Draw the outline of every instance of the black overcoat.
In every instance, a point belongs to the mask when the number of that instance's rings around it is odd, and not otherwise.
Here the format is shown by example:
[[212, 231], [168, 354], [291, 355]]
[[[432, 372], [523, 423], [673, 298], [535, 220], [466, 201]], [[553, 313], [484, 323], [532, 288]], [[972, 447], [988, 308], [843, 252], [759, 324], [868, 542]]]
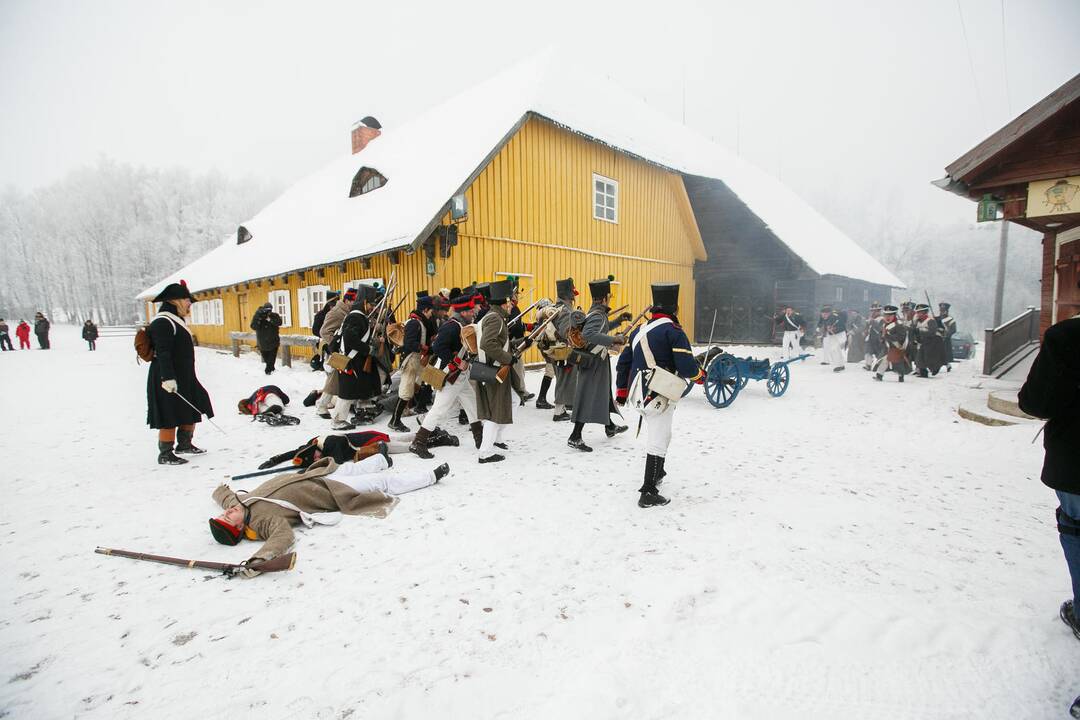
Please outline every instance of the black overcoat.
[[174, 315], [171, 319], [159, 313], [150, 324], [148, 330], [154, 350], [154, 357], [149, 366], [147, 385], [147, 399], [148, 403], [147, 422], [152, 429], [169, 428], [200, 422], [201, 416], [175, 394], [166, 392], [160, 385], [163, 380], [176, 379], [178, 392], [194, 405], [208, 417], [213, 417], [213, 410], [208, 393], [196, 378], [194, 346], [191, 334], [171, 303], [162, 303], [161, 312]]
[[354, 307], [346, 317], [341, 326], [341, 354], [349, 355], [354, 349], [356, 353], [352, 358], [347, 367], [348, 372], [340, 372], [338, 380], [338, 397], [345, 400], [356, 400], [369, 399], [379, 395], [381, 387], [377, 363], [372, 363], [371, 372], [364, 372], [363, 367], [366, 357], [370, 354], [369, 335], [370, 320], [361, 310]]

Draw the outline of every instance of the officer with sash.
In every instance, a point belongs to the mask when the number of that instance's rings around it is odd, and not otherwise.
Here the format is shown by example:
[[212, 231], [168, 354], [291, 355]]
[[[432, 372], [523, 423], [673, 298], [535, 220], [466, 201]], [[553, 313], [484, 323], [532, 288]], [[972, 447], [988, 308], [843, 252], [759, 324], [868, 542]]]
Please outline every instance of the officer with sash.
[[664, 464], [672, 433], [672, 423], [676, 401], [689, 389], [691, 382], [703, 383], [705, 375], [695, 359], [688, 339], [677, 319], [679, 287], [677, 283], [652, 284], [653, 305], [650, 322], [634, 330], [618, 361], [616, 371], [617, 400], [620, 405], [629, 402], [642, 415], [646, 428], [646, 465], [638, 505], [643, 508], [669, 504], [669, 500], [658, 493], [658, 485], [665, 475]]
[[609, 348], [620, 349], [626, 342], [626, 337], [607, 334], [610, 328], [608, 317], [610, 312], [611, 276], [605, 279], [590, 281], [589, 286], [593, 303], [581, 326], [582, 338], [586, 344], [584, 348], [573, 350], [578, 376], [574, 397], [572, 419], [574, 423], [573, 431], [567, 442], [569, 447], [589, 453], [593, 449], [582, 440], [582, 431], [586, 423], [602, 424], [609, 438], [626, 430], [627, 426], [617, 424], [611, 420], [612, 413], [618, 414], [611, 393], [611, 367], [609, 359]]

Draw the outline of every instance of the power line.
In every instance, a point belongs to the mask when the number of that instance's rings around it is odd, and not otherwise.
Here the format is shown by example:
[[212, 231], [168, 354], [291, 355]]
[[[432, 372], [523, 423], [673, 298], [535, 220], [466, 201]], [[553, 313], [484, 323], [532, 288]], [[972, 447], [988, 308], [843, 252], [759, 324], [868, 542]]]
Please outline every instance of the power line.
[[976, 74], [969, 43], [960, 0], [956, 1], [964, 43], [972, 79], [974, 91], [982, 120], [984, 124], [984, 131], [989, 133], [989, 127], [986, 119], [986, 115], [978, 85]]

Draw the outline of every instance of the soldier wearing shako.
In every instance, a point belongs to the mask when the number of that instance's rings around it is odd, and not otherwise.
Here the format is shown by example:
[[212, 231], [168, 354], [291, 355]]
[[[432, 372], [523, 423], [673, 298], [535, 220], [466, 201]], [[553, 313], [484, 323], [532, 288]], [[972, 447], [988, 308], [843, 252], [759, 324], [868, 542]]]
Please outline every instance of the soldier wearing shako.
[[806, 323], [800, 314], [796, 313], [791, 306], [786, 306], [782, 312], [776, 313], [773, 317], [773, 322], [777, 332], [782, 333], [782, 359], [790, 359], [799, 355], [801, 350], [800, 341], [805, 331]]
[[355, 427], [348, 419], [354, 400], [370, 405], [380, 393], [382, 384], [377, 360], [373, 357], [369, 369], [365, 370], [366, 361], [372, 351], [372, 330], [369, 316], [379, 297], [378, 289], [364, 283], [358, 289], [358, 298], [342, 322], [339, 334], [332, 340], [331, 349], [348, 358], [348, 364], [339, 371], [337, 400], [332, 417], [335, 421], [331, 427], [335, 430], [349, 430]]
[[[558, 343], [553, 322], [549, 322], [544, 328], [537, 340], [537, 347], [545, 362], [543, 375], [538, 395], [535, 404], [536, 409], [552, 409], [555, 407], [547, 400], [547, 393], [556, 377], [556, 370], [557, 360], [550, 354], [550, 350]], [[537, 305], [536, 323], [542, 323], [551, 315], [557, 312], [555, 305], [547, 298], [542, 298]]]
[[618, 403], [622, 405], [628, 401], [642, 414], [646, 427], [646, 444], [647, 456], [638, 505], [643, 508], [668, 504], [669, 500], [658, 493], [658, 485], [666, 474], [664, 468], [667, 449], [670, 442], [675, 404], [692, 382], [703, 383], [705, 374], [694, 358], [690, 343], [677, 318], [679, 285], [675, 283], [652, 284], [653, 305], [650, 322], [634, 330], [618, 361], [616, 382]]
[[425, 290], [417, 294], [417, 304], [404, 325], [403, 342], [401, 350], [402, 358], [398, 391], [398, 401], [388, 427], [397, 432], [409, 432], [408, 428], [402, 422], [402, 414], [413, 399], [419, 382], [422, 367], [427, 363], [435, 309], [433, 299]]
[[474, 300], [470, 289], [451, 299], [451, 315], [440, 328], [431, 347], [431, 353], [435, 357], [437, 366], [447, 372], [443, 385], [436, 393], [432, 406], [426, 415], [409, 449], [413, 453], [424, 459], [430, 459], [434, 456], [428, 450], [432, 434], [436, 431], [439, 422], [451, 414], [458, 403], [466, 416], [476, 447], [481, 447], [483, 425], [477, 417], [476, 394], [469, 380], [471, 369], [468, 350], [463, 343], [462, 330], [473, 322]]
[[952, 337], [957, 333], [957, 325], [955, 319], [950, 314], [951, 304], [942, 301], [939, 305], [939, 314], [937, 319], [944, 332], [946, 355], [946, 364], [947, 372], [951, 372], [951, 363], [956, 359], [953, 355], [952, 342]]
[[915, 308], [914, 324], [913, 333], [917, 344], [916, 357], [917, 373], [919, 377], [927, 378], [929, 374], [936, 376], [940, 370], [947, 362], [944, 333], [936, 318], [931, 315], [929, 305], [920, 303]]
[[[556, 281], [557, 301], [555, 305], [556, 318], [551, 322], [555, 327], [556, 341], [565, 345], [568, 341], [568, 333], [571, 327], [580, 326], [584, 321], [584, 314], [576, 309], [576, 298], [578, 294], [572, 277]], [[564, 360], [556, 364], [554, 421], [569, 421], [571, 416], [566, 407], [573, 404], [577, 380], [577, 373], [574, 365]]]
[[[511, 371], [517, 355], [512, 351], [507, 324], [513, 284], [508, 279], [490, 283], [489, 309], [477, 326], [477, 362], [496, 370], [503, 368]], [[513, 422], [512, 411], [512, 383], [508, 373], [504, 381], [473, 382], [476, 393], [477, 415], [483, 424], [482, 441], [479, 450], [479, 463], [499, 462], [506, 458], [496, 450], [507, 450], [507, 445], [500, 440], [505, 427]]]
[[884, 322], [882, 333], [885, 352], [878, 360], [874, 367], [874, 380], [883, 381], [883, 374], [890, 370], [898, 374], [898, 382], [903, 382], [905, 375], [911, 372], [911, 365], [907, 355], [909, 344], [909, 330], [907, 326], [897, 315], [898, 311], [895, 305], [887, 305], [883, 308]]
[[884, 320], [882, 316], [881, 305], [876, 300], [871, 306], [865, 330], [864, 343], [864, 369], [870, 371], [879, 357], [885, 353], [883, 337]]
[[611, 437], [626, 430], [626, 426], [615, 423], [611, 418], [612, 414], [619, 414], [611, 394], [611, 367], [609, 359], [609, 348], [619, 349], [627, 343], [624, 336], [607, 334], [610, 328], [608, 318], [610, 311], [611, 282], [613, 275], [605, 279], [590, 281], [589, 288], [593, 302], [581, 325], [581, 334], [586, 346], [573, 351], [578, 375], [574, 397], [572, 419], [574, 426], [567, 443], [572, 448], [590, 453], [593, 449], [582, 441], [582, 431], [586, 422], [604, 425], [607, 436]]
[[[519, 306], [519, 294], [518, 277], [512, 276], [508, 278], [512, 285], [511, 304], [508, 319], [508, 329], [510, 340], [516, 344], [520, 344], [526, 336], [527, 330], [526, 322], [521, 316], [522, 312]], [[514, 364], [511, 375], [513, 391], [519, 397], [519, 406], [524, 406], [528, 400], [536, 396], [527, 390], [525, 382], [525, 375], [524, 362], [519, 354]]]

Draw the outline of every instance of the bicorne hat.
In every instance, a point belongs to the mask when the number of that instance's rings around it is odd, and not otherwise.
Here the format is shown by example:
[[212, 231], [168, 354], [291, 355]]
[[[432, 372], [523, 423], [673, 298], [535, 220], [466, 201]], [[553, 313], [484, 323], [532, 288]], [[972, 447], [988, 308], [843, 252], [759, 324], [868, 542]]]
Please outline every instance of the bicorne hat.
[[181, 280], [177, 283], [172, 283], [166, 286], [151, 302], [166, 302], [179, 299], [183, 299], [194, 300], [184, 280]]

